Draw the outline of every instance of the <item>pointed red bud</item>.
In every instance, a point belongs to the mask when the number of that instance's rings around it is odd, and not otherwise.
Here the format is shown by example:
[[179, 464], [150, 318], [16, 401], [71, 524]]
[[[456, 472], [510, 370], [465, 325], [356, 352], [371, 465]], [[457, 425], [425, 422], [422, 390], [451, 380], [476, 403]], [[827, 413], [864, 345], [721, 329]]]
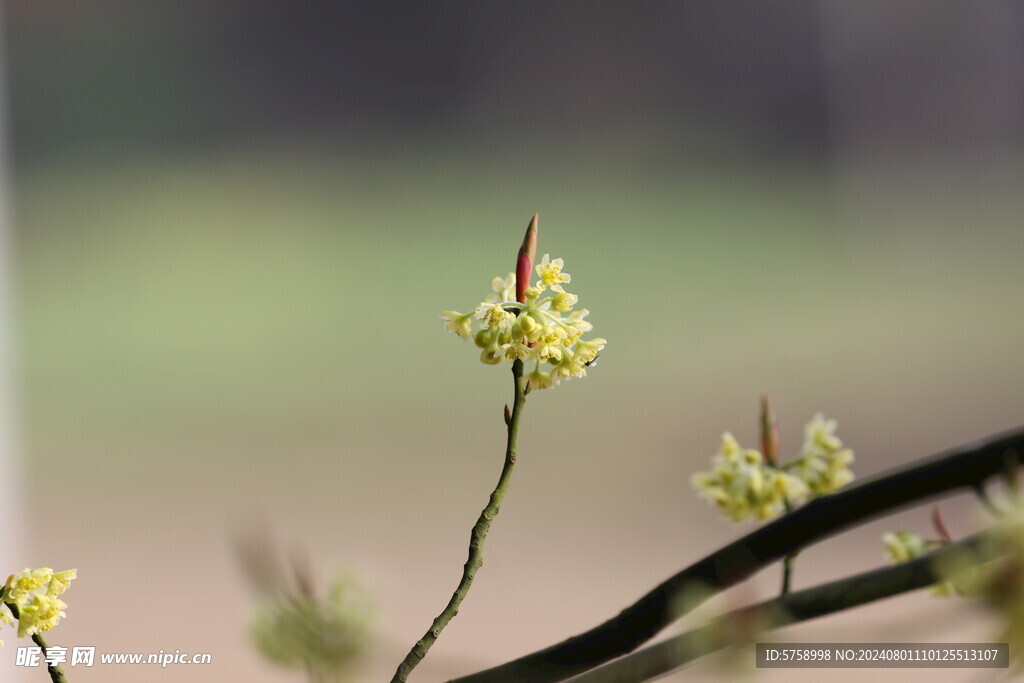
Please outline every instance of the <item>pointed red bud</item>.
[[952, 542], [952, 538], [946, 525], [940, 509], [938, 505], [934, 505], [932, 511], [932, 522], [936, 531], [943, 540], [947, 542]]
[[518, 256], [516, 268], [516, 297], [518, 302], [525, 303], [525, 291], [529, 285], [536, 255], [537, 239], [538, 214], [536, 212], [528, 225]]
[[769, 398], [765, 394], [761, 399], [761, 444], [763, 453], [766, 460], [770, 465], [774, 466], [778, 463], [779, 447], [779, 431]]

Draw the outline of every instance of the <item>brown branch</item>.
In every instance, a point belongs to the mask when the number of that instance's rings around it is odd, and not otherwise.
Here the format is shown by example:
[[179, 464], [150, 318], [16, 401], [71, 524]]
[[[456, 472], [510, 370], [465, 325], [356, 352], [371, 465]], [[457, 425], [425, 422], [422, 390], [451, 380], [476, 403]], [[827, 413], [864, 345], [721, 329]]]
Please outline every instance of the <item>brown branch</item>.
[[[928, 555], [903, 564], [881, 568], [793, 593], [729, 613], [704, 626], [635, 652], [572, 679], [571, 683], [629, 683], [649, 680], [730, 645], [747, 642], [759, 633], [834, 613], [935, 584], [942, 579], [939, 569], [953, 557], [969, 553], [979, 563], [996, 558], [1005, 552], [1006, 545], [986, 542], [990, 536], [988, 531], [957, 543], [950, 544]], [[744, 625], [755, 625], [756, 631], [745, 630]]]
[[1009, 461], [1019, 465], [1019, 458], [1007, 456], [1024, 449], [1024, 427], [983, 441], [972, 443], [882, 474], [860, 484], [816, 500], [730, 544], [672, 576], [612, 618], [586, 632], [546, 648], [476, 674], [457, 679], [452, 683], [515, 683], [525, 681], [540, 683], [562, 681], [633, 651], [700, 603], [705, 597], [739, 583], [767, 565], [812, 544], [881, 515], [963, 488], [970, 488], [1004, 472]]

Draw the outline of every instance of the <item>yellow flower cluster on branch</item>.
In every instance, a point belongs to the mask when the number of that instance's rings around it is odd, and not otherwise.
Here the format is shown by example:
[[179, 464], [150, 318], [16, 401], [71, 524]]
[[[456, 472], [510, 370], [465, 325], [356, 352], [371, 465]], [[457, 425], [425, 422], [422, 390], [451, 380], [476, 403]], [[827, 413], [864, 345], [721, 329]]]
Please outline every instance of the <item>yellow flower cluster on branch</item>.
[[901, 564], [922, 556], [928, 552], [928, 543], [917, 533], [910, 531], [896, 531], [883, 534], [882, 539], [889, 557], [894, 564]]
[[[834, 434], [836, 422], [818, 414], [805, 427], [805, 442], [800, 455], [796, 459], [781, 465], [775, 463], [776, 453], [770, 453], [768, 458], [758, 450], [742, 448], [730, 432], [723, 433], [721, 449], [712, 459], [712, 470], [695, 473], [691, 478], [691, 483], [701, 496], [718, 507], [724, 516], [736, 523], [749, 519], [768, 520], [782, 514], [788, 507], [812, 497], [823, 495], [839, 489], [854, 478], [848, 467], [853, 460], [853, 452], [845, 447]], [[775, 428], [773, 419], [763, 425], [767, 436], [761, 440], [776, 449], [773, 435]]]
[[[1002, 552], [979, 552], [965, 549], [946, 558], [937, 566], [937, 572], [943, 579], [932, 586], [932, 594], [942, 597], [958, 596], [983, 599], [999, 609], [1005, 621], [1005, 630], [999, 639], [1009, 640], [1024, 647], [1024, 584], [1019, 580], [1024, 574], [1024, 508], [1017, 501], [985, 540], [989, 551], [995, 548]], [[914, 531], [900, 531], [884, 533], [882, 539], [892, 564], [901, 564], [923, 556], [934, 550], [952, 543], [941, 517], [936, 513], [935, 524], [942, 538], [928, 541]], [[1000, 560], [982, 561], [979, 556], [1005, 554]]]
[[585, 320], [589, 312], [585, 309], [574, 310], [579, 297], [566, 291], [561, 285], [571, 283], [571, 276], [563, 271], [564, 263], [561, 258], [551, 259], [546, 253], [536, 268], [537, 280], [525, 288], [522, 302], [516, 300], [516, 274], [510, 272], [506, 278], [495, 277], [492, 283], [492, 291], [471, 314], [446, 310], [441, 316], [445, 329], [465, 340], [471, 337], [481, 350], [481, 362], [493, 365], [516, 360], [533, 363], [533, 369], [526, 373], [531, 389], [543, 389], [557, 385], [561, 380], [584, 376], [606, 344], [604, 338], [582, 339], [583, 334], [592, 331], [592, 324]]
[[[55, 573], [51, 568], [30, 569], [26, 568], [23, 572], [9, 576], [0, 595], [0, 601], [16, 608], [18, 612], [18, 637], [25, 637], [54, 628], [65, 615], [67, 604], [59, 597], [67, 590], [71, 581], [78, 576], [75, 569]], [[4, 622], [9, 623], [7, 619], [1, 618]]]
[[[896, 565], [905, 563], [923, 556], [944, 545], [949, 541], [927, 540], [917, 533], [912, 531], [902, 530], [883, 534], [882, 539], [891, 562]], [[941, 581], [933, 585], [932, 590], [933, 595], [944, 597], [971, 594], [977, 581], [978, 571], [968, 554], [954, 558], [946, 562], [942, 569], [941, 573], [955, 578], [947, 581]]]
[[767, 466], [761, 453], [755, 449], [743, 449], [731, 434], [727, 432], [722, 436], [722, 444], [718, 454], [714, 455], [712, 471], [693, 474], [692, 482], [702, 496], [717, 505], [723, 514], [736, 523], [752, 517], [762, 520], [771, 519], [784, 511], [786, 504], [798, 502], [806, 497], [808, 490], [802, 481], [778, 468]]

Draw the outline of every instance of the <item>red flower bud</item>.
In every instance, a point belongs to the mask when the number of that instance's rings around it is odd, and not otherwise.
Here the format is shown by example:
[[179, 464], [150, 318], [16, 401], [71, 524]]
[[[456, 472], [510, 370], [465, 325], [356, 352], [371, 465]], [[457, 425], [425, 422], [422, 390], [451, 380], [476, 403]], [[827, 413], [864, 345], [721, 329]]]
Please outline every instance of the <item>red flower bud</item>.
[[536, 254], [538, 214], [536, 212], [529, 224], [520, 249], [518, 253], [516, 268], [516, 297], [518, 302], [525, 303], [525, 291], [529, 286], [531, 275]]
[[940, 538], [946, 542], [952, 542], [952, 537], [944, 520], [939, 506], [937, 504], [933, 506], [932, 515], [932, 522], [934, 527]]
[[766, 395], [761, 398], [761, 443], [763, 454], [767, 462], [773, 466], [777, 465], [779, 450], [779, 432], [775, 417], [768, 397]]

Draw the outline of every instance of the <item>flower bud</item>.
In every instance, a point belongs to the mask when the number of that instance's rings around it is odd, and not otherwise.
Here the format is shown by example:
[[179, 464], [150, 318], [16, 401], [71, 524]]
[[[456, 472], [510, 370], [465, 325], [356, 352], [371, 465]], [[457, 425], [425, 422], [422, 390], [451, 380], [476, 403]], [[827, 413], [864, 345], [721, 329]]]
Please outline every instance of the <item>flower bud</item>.
[[519, 324], [524, 334], [529, 335], [535, 331], [540, 326], [532, 316], [528, 314], [519, 317]]
[[516, 299], [521, 303], [525, 303], [526, 299], [525, 291], [529, 286], [530, 277], [536, 255], [538, 214], [536, 212], [529, 224], [520, 249], [518, 255], [516, 269]]
[[557, 311], [562, 312], [567, 312], [571, 310], [573, 306], [577, 303], [578, 299], [576, 295], [564, 291], [556, 293], [552, 300], [552, 308]]
[[777, 466], [779, 448], [779, 433], [776, 419], [771, 406], [769, 398], [766, 395], [761, 398], [761, 442], [763, 455], [770, 466]]
[[932, 522], [936, 531], [943, 540], [948, 543], [953, 541], [938, 504], [933, 506], [932, 513]]
[[494, 343], [497, 332], [494, 328], [481, 328], [474, 336], [474, 342], [477, 347], [484, 349], [489, 348]]

